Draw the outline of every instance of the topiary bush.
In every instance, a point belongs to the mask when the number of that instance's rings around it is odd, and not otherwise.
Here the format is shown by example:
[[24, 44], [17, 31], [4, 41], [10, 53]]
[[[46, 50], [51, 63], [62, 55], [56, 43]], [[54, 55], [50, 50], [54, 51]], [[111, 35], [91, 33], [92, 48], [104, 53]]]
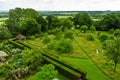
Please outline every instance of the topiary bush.
[[114, 35], [117, 36], [115, 37], [120, 36], [120, 29], [116, 29], [118, 30], [115, 30]]
[[69, 30], [67, 30], [64, 35], [64, 38], [68, 38], [72, 40], [73, 40], [74, 36], [73, 37], [73, 32]]
[[92, 25], [91, 27], [90, 25], [90, 30], [92, 31], [96, 31], [96, 27]]
[[101, 34], [99, 35], [99, 39], [102, 43], [103, 42], [108, 39], [109, 35], [104, 33], [105, 34]]
[[5, 64], [1, 64], [0, 67], [0, 80], [2, 78], [6, 78], [6, 80], [8, 80], [8, 77], [10, 77], [13, 69], [13, 66], [11, 64], [3, 63]]
[[114, 31], [114, 29], [110, 29], [109, 32], [110, 34], [114, 34], [115, 29]]
[[0, 25], [0, 40], [8, 39], [12, 37], [12, 35], [8, 29], [7, 27], [1, 27]]
[[43, 43], [47, 43], [46, 44], [50, 42], [51, 39], [47, 36], [46, 35], [43, 39]]
[[81, 31], [82, 29], [82, 32], [86, 32], [87, 29], [88, 31], [88, 26], [86, 25], [82, 25], [80, 28]]
[[[54, 65], [50, 64], [46, 65], [44, 65], [44, 66], [40, 68], [39, 72], [38, 72], [33, 76], [28, 78], [28, 80], [53, 80], [53, 79], [58, 77], [58, 74], [57, 69], [56, 71]], [[59, 80], [59, 79], [58, 78], [58, 80]]]
[[52, 42], [51, 40], [49, 44], [48, 42], [47, 48], [51, 50], [55, 50], [55, 46], [57, 45], [57, 41], [56, 40], [52, 40]]
[[55, 47], [57, 52], [62, 53], [69, 53], [73, 51], [73, 47], [72, 42], [70, 39], [61, 39], [56, 46], [57, 47]]
[[90, 41], [94, 41], [95, 39], [93, 35], [92, 34], [88, 34], [90, 35], [87, 35], [86, 40]]
[[35, 49], [30, 49], [32, 50], [29, 49], [24, 50], [21, 54], [22, 54], [22, 56], [24, 62], [24, 66], [29, 66], [27, 67], [31, 70], [36, 70], [36, 67], [40, 65], [41, 65], [42, 59], [42, 55], [39, 50]]

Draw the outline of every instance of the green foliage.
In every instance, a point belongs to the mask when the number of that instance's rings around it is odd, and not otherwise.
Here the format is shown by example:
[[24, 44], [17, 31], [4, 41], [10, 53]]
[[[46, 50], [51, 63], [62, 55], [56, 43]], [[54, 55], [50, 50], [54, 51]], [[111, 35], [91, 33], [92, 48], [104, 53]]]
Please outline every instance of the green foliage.
[[61, 39], [56, 46], [57, 47], [55, 47], [57, 52], [62, 53], [69, 53], [73, 51], [73, 47], [72, 42], [70, 39]]
[[112, 60], [114, 63], [114, 73], [116, 71], [116, 67], [117, 65], [120, 61], [120, 38], [116, 38], [113, 40], [108, 40], [104, 42], [103, 47], [106, 51], [106, 56], [107, 54], [108, 59]]
[[92, 31], [96, 31], [96, 27], [92, 25], [91, 27], [90, 25], [90, 30]]
[[39, 15], [40, 14], [36, 11], [32, 9], [30, 9], [26, 8], [28, 9], [16, 8], [14, 9], [10, 9], [9, 13], [9, 17], [7, 21], [5, 22], [6, 26], [7, 28], [8, 26], [8, 28], [13, 35], [16, 35], [24, 31], [25, 27], [24, 29], [24, 26], [21, 26], [21, 23], [25, 21], [24, 20], [28, 19], [26, 20], [31, 19], [35, 19], [36, 21], [36, 19]]
[[47, 26], [48, 30], [53, 28], [51, 27], [53, 26], [51, 26], [53, 21], [51, 20], [55, 17], [50, 15], [46, 17], [47, 22]]
[[109, 35], [107, 34], [101, 34], [99, 35], [99, 39], [102, 43], [103, 42], [108, 39]]
[[51, 23], [52, 29], [53, 29], [61, 27], [60, 21], [61, 20], [57, 18], [59, 17], [54, 17], [52, 20], [52, 25]]
[[74, 39], [73, 32], [69, 30], [67, 30], [66, 32], [65, 30], [64, 38], [68, 38], [72, 40]]
[[75, 26], [80, 25], [78, 26], [87, 25], [89, 28], [92, 24], [92, 20], [90, 16], [86, 13], [83, 14], [79, 15], [81, 14], [76, 14], [74, 18], [73, 17], [74, 24]]
[[55, 50], [55, 48], [58, 43], [56, 40], [52, 40], [52, 42], [51, 40], [49, 44], [48, 42], [47, 48], [51, 50]]
[[103, 19], [102, 19], [100, 24], [102, 25], [100, 26], [104, 26], [103, 29], [104, 30], [108, 30], [114, 28], [112, 29], [116, 29], [120, 28], [119, 25], [120, 27], [120, 23], [119, 16], [117, 14], [111, 13], [113, 14], [108, 14], [103, 17]]
[[1, 27], [0, 25], [0, 39], [2, 40], [11, 38], [12, 36], [10, 32], [7, 27]]
[[11, 76], [12, 70], [13, 69], [12, 65], [5, 63], [1, 65], [0, 66], [0, 78], [4, 78], [2, 77], [6, 78]]
[[117, 36], [115, 37], [120, 36], [120, 29], [116, 29], [114, 33], [114, 35]]
[[73, 47], [72, 42], [71, 40], [67, 38], [67, 39], [53, 40], [49, 43], [48, 43], [47, 47], [48, 49], [57, 51], [59, 53], [69, 53], [73, 51]]
[[15, 42], [11, 40], [9, 40], [9, 42], [20, 48], [24, 49], [26, 47], [22, 45]]
[[37, 66], [41, 64], [42, 58], [42, 56], [39, 50], [33, 49], [31, 50], [27, 49], [22, 52], [22, 57], [24, 61], [24, 65], [28, 66], [30, 70], [31, 69], [34, 69], [35, 70]]
[[36, 34], [41, 32], [41, 27], [40, 26], [35, 19], [28, 19], [24, 21], [21, 26], [25, 26], [23, 27], [25, 28], [23, 32], [22, 31], [23, 34], [28, 36]]
[[55, 69], [55, 67], [51, 64], [47, 64], [49, 65], [44, 65], [44, 66], [40, 68], [39, 72], [38, 72], [33, 76], [28, 78], [28, 80], [51, 80], [55, 78], [57, 78], [58, 74], [58, 73]]
[[80, 30], [84, 31], [85, 33], [87, 29], [88, 31], [88, 26], [86, 25], [82, 25], [80, 28]]
[[51, 39], [47, 36], [46, 35], [43, 39], [43, 43], [49, 43]]
[[73, 24], [71, 20], [67, 18], [66, 19], [62, 19], [61, 21], [61, 25], [64, 32], [66, 29], [71, 29], [73, 26]]
[[114, 31], [114, 29], [110, 29], [109, 32], [110, 34], [114, 34], [115, 29]]
[[35, 36], [30, 36], [30, 39], [33, 40], [35, 39]]
[[94, 41], [95, 39], [93, 35], [91, 34], [87, 35], [87, 38], [85, 38], [89, 41]]
[[115, 38], [115, 36], [114, 35], [110, 35], [109, 38], [110, 40], [114, 40]]
[[42, 16], [38, 16], [40, 17], [37, 17], [36, 21], [41, 25], [41, 31], [44, 32], [48, 30], [47, 26], [47, 22]]

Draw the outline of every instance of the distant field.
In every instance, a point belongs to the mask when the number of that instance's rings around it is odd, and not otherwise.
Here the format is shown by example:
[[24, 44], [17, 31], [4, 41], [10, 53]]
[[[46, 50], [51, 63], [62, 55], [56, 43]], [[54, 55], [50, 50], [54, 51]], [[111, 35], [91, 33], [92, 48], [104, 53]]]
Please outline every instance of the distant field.
[[3, 21], [4, 21], [9, 18], [0, 18], [0, 22]]
[[2, 25], [5, 21], [6, 20], [9, 18], [0, 18], [0, 25]]
[[[67, 18], [72, 16], [57, 16], [55, 17], [62, 18]], [[45, 18], [48, 16], [43, 16]]]

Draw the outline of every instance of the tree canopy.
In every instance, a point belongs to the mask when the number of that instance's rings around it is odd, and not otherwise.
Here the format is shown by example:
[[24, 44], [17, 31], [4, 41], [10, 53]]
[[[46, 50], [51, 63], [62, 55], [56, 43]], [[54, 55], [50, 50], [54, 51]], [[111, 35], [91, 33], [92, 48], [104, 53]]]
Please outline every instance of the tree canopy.
[[113, 40], [109, 40], [105, 41], [104, 46], [103, 44], [103, 48], [106, 50], [106, 54], [108, 58], [108, 59], [112, 60], [114, 63], [114, 73], [116, 71], [116, 67], [119, 62], [120, 64], [120, 37], [118, 37]]
[[75, 26], [80, 25], [78, 26], [87, 25], [89, 28], [92, 24], [92, 20], [90, 16], [86, 13], [82, 14], [76, 14], [73, 19], [74, 23]]
[[14, 9], [10, 9], [9, 14], [8, 20], [6, 22], [6, 27], [8, 27], [8, 28], [13, 35], [17, 35], [17, 34], [21, 33], [21, 31], [23, 27], [21, 27], [21, 23], [27, 19], [35, 19], [36, 21], [36, 19], [39, 15], [39, 13], [33, 9], [29, 9], [29, 8], [26, 9], [22, 8], [24, 9], [20, 8], [16, 8]]
[[105, 15], [101, 21], [100, 25], [101, 23], [101, 28], [102, 26], [104, 31], [105, 30], [116, 29], [120, 28], [120, 17], [116, 14], [112, 13], [112, 14]]

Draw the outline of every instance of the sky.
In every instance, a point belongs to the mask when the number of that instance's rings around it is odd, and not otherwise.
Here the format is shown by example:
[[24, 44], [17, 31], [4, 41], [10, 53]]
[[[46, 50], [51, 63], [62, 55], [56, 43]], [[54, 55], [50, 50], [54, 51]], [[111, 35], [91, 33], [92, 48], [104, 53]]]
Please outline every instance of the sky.
[[115, 10], [120, 10], [120, 0], [0, 0], [0, 10], [6, 10], [8, 11], [9, 9], [13, 9], [17, 7], [26, 8], [32, 8], [36, 10], [49, 11], [47, 10], [58, 11], [73, 11], [71, 10], [78, 11], [89, 11], [98, 10], [96, 11], [103, 10], [112, 10], [117, 11]]

